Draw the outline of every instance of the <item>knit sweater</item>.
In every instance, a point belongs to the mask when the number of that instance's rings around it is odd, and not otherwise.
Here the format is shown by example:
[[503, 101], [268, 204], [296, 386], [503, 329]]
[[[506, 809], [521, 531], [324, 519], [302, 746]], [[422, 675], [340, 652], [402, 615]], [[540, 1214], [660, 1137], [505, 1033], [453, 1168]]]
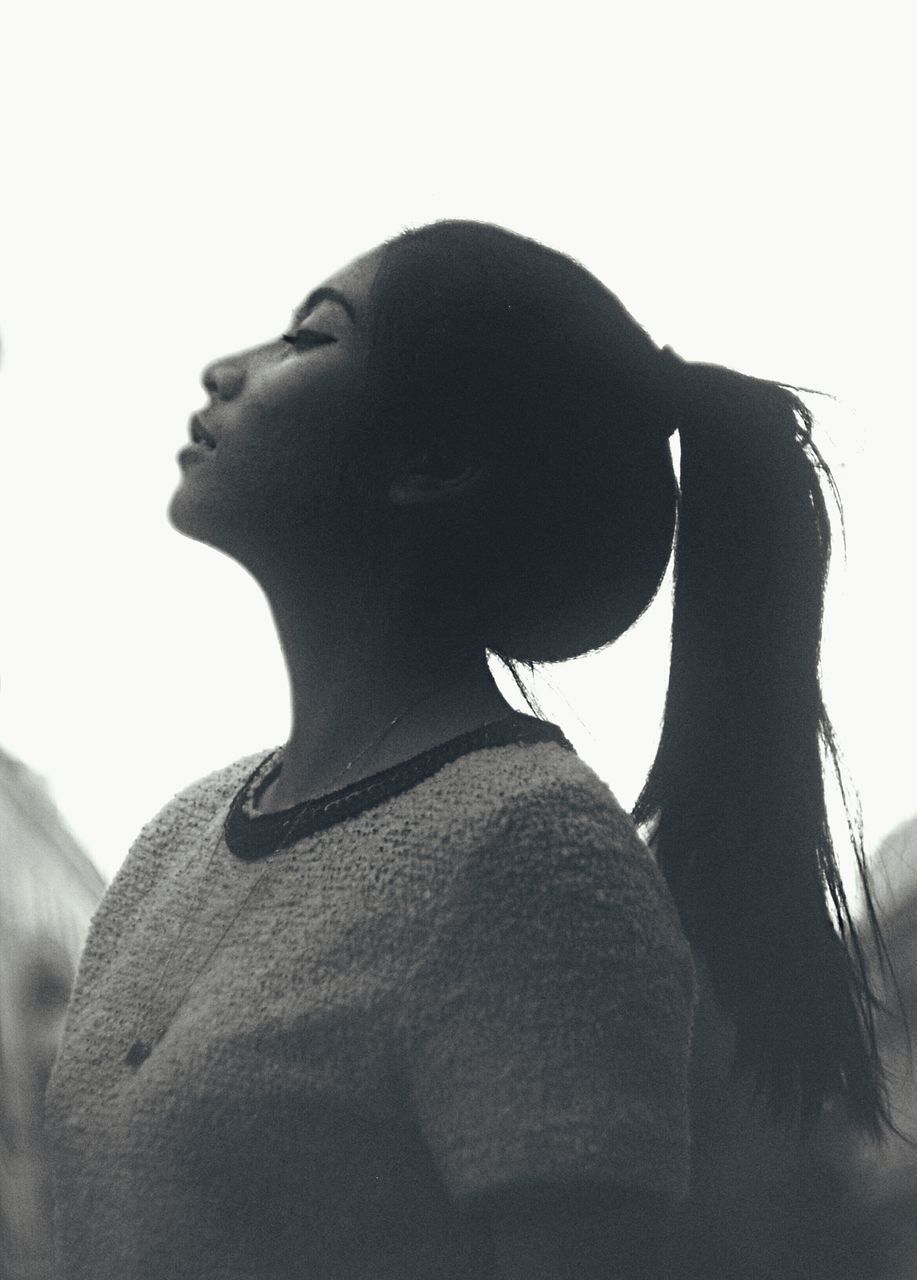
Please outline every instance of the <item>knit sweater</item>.
[[142, 830], [92, 922], [48, 1096], [47, 1123], [54, 1156], [60, 1274], [71, 1280], [481, 1280], [480, 1247], [466, 1210], [490, 1192], [522, 1183], [584, 1181], [642, 1188], [674, 1202], [686, 1194], [688, 1169], [687, 1077], [695, 982], [691, 956], [661, 872], [613, 796], [554, 726], [516, 714], [445, 744], [300, 810], [292, 832], [286, 815], [253, 816], [252, 797], [267, 782], [277, 757], [247, 757], [182, 791]]

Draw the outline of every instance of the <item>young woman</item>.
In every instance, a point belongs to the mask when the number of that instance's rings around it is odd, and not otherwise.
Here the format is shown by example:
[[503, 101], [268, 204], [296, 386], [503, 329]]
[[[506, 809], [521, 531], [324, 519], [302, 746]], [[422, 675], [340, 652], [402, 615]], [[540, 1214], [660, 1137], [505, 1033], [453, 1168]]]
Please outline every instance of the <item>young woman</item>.
[[[872, 1130], [885, 1118], [865, 972], [834, 860], [825, 814], [821, 750], [834, 748], [819, 689], [817, 655], [830, 528], [819, 482], [827, 479], [803, 405], [788, 389], [659, 351], [611, 293], [571, 259], [495, 226], [447, 221], [410, 232], [355, 261], [306, 299], [283, 334], [204, 371], [210, 404], [194, 417], [170, 516], [178, 530], [232, 555], [256, 577], [270, 602], [289, 671], [294, 718], [285, 746], [224, 768], [178, 795], [141, 833], [92, 925], [48, 1102], [57, 1159], [59, 1249], [66, 1277], [370, 1280], [585, 1280], [658, 1275], [667, 1218], [687, 1190], [690, 1159], [686, 1092], [697, 952], [735, 1029], [737, 1069], [751, 1071], [778, 1113], [808, 1124], [833, 1097]], [[652, 837], [652, 854], [611, 794], [553, 725], [510, 709], [489, 673], [487, 650], [511, 665], [562, 660], [613, 642], [653, 599], [672, 551], [678, 505], [672, 669], [661, 747], [635, 815]], [[677, 429], [681, 446], [680, 497], [668, 437]]]

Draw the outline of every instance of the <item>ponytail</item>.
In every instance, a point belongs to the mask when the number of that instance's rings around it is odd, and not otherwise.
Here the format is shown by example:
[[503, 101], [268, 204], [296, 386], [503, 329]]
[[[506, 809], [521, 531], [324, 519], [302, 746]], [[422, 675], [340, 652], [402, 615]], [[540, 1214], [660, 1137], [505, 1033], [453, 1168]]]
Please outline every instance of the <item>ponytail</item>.
[[[707, 964], [714, 994], [736, 1028], [735, 1074], [750, 1074], [773, 1112], [810, 1131], [828, 1098], [844, 1099], [851, 1119], [876, 1136], [890, 1122], [872, 1015], [879, 1004], [870, 987], [867, 963], [840, 876], [826, 812], [825, 771], [841, 780], [838, 750], [819, 686], [819, 650], [831, 531], [824, 490], [838, 498], [829, 469], [811, 439], [812, 416], [799, 398], [783, 386], [750, 378], [718, 366], [684, 364], [668, 351], [668, 362], [678, 388], [681, 466], [670, 677], [659, 751], [634, 811], [634, 821], [646, 825], [690, 939]], [[850, 836], [880, 957], [885, 955], [866, 876], [861, 830], [856, 816], [849, 817]]]
[[[371, 387], [378, 440], [406, 440], [405, 430], [459, 432], [493, 460], [497, 480], [472, 519], [442, 538], [410, 532], [418, 582], [447, 584], [450, 603], [474, 612], [474, 633], [506, 664], [527, 698], [518, 669], [574, 657], [609, 644], [632, 624], [653, 598], [668, 564], [677, 519], [672, 661], [661, 746], [633, 815], [648, 828], [691, 942], [708, 967], [714, 993], [736, 1029], [736, 1071], [752, 1074], [775, 1110], [811, 1126], [828, 1098], [845, 1099], [853, 1119], [875, 1133], [888, 1119], [867, 963], [838, 870], [825, 806], [825, 769], [840, 777], [837, 748], [819, 688], [819, 651], [831, 532], [825, 494], [833, 492], [832, 476], [811, 439], [811, 416], [792, 390], [714, 366], [690, 366], [659, 350], [614, 294], [570, 258], [496, 226], [451, 220], [408, 232], [388, 245], [374, 285]], [[853, 820], [849, 828], [880, 963], [888, 966], [865, 876], [861, 833]], [[679, 496], [667, 435], [674, 422], [681, 432], [681, 483]]]

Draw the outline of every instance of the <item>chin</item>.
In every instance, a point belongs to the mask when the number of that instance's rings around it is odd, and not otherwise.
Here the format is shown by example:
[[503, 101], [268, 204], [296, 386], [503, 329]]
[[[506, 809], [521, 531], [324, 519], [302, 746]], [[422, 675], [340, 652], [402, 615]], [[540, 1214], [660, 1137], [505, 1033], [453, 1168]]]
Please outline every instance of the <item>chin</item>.
[[194, 523], [193, 518], [194, 512], [190, 509], [192, 504], [188, 502], [183, 486], [179, 486], [170, 498], [167, 510], [167, 517], [172, 526], [180, 532], [193, 536], [189, 525]]
[[195, 500], [184, 485], [179, 485], [169, 501], [167, 512], [167, 517], [172, 527], [180, 533], [194, 540], [222, 549], [224, 540], [220, 536], [220, 526], [226, 521], [219, 518], [219, 513], [208, 509], [199, 498]]
[[[237, 510], [202, 502], [198, 495], [193, 495], [180, 485], [168, 503], [167, 514], [169, 522], [177, 532], [190, 539], [224, 554], [253, 573], [260, 560], [255, 551], [265, 543], [264, 517], [247, 519]], [[276, 554], [272, 554], [271, 559], [276, 559]]]

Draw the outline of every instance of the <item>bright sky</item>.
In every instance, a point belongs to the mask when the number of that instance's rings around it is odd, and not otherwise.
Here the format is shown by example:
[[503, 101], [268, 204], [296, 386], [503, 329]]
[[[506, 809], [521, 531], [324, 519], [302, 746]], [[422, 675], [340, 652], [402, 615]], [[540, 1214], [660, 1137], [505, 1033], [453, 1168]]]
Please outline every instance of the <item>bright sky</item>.
[[[869, 845], [917, 809], [912, 732], [917, 720], [911, 569], [914, 562], [913, 263], [913, 102], [904, 6], [680, 4], [380, 4], [26, 3], [7, 7], [0, 65], [3, 194], [0, 243], [2, 612], [0, 631], [0, 741], [46, 777], [68, 822], [106, 875], [113, 874], [141, 825], [182, 785], [239, 755], [281, 742], [287, 729], [286, 682], [264, 602], [251, 580], [230, 561], [175, 534], [164, 517], [190, 412], [205, 402], [197, 377], [207, 360], [276, 333], [312, 284], [402, 226], [454, 215], [498, 222], [571, 252], [611, 286], [654, 336], [688, 356], [827, 390], [821, 439], [846, 497], [849, 563], [835, 575], [824, 656], [828, 695], [864, 804]], [[553, 669], [546, 708], [627, 805], [633, 801], [654, 749], [666, 674], [667, 608], [663, 600], [612, 652]]]

